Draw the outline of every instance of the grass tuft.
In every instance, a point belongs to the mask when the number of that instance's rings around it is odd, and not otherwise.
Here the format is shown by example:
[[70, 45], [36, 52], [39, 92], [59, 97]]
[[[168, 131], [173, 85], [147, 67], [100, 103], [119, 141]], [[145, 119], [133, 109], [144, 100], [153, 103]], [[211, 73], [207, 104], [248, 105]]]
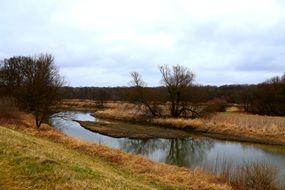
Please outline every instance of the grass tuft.
[[277, 177], [277, 168], [276, 168], [269, 164], [263, 163], [257, 161], [251, 162], [246, 162], [242, 164], [238, 165], [234, 165], [233, 163], [224, 161], [217, 161], [214, 167], [210, 168], [211, 172], [220, 173], [220, 176], [232, 186], [236, 190], [247, 190], [251, 189], [256, 190], [275, 190], [282, 189], [276, 181]]

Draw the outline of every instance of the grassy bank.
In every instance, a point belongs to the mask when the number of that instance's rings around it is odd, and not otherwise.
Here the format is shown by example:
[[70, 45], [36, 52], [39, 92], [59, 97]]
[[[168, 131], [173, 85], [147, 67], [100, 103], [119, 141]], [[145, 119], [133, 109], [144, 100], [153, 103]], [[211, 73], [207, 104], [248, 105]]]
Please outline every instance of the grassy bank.
[[136, 111], [133, 105], [129, 104], [117, 104], [117, 105], [113, 103], [109, 108], [103, 110], [97, 111], [93, 114], [97, 117], [120, 120], [125, 121], [143, 121], [148, 123], [165, 127], [170, 127], [175, 128], [192, 130], [203, 133], [208, 136], [231, 140], [244, 141], [271, 144], [285, 145], [285, 117], [275, 117], [252, 115], [240, 113], [232, 112], [217, 113], [207, 118], [199, 119], [167, 118], [147, 118], [140, 112]]
[[107, 187], [111, 189], [150, 189], [158, 187], [163, 187], [163, 185], [156, 185], [150, 181], [143, 182], [129, 173], [102, 160], [75, 150], [60, 144], [14, 131], [10, 129], [0, 127], [0, 161], [0, 172], [0, 188], [3, 189], [98, 189], [96, 188], [103, 189]]
[[191, 170], [170, 165], [154, 163], [139, 156], [124, 153], [118, 150], [112, 149], [101, 145], [84, 142], [66, 136], [45, 124], [37, 131], [33, 126], [33, 120], [26, 114], [18, 124], [0, 124], [6, 127], [0, 127], [0, 168], [1, 172], [0, 181], [0, 188], [5, 189], [107, 189], [209, 189], [232, 189], [222, 179], [198, 169]]

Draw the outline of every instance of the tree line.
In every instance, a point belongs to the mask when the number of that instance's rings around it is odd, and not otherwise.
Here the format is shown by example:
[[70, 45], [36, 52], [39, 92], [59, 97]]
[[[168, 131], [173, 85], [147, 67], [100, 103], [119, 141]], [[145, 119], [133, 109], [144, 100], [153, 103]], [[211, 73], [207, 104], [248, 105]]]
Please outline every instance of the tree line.
[[[181, 101], [188, 104], [194, 105], [192, 108], [196, 105], [201, 105], [222, 104], [214, 107], [213, 111], [223, 111], [225, 104], [237, 104], [243, 108], [247, 112], [263, 115], [274, 115], [285, 116], [285, 73], [281, 76], [276, 76], [259, 84], [246, 84], [240, 85], [240, 84], [217, 86], [201, 85], [193, 84], [193, 82], [185, 88], [183, 90]], [[168, 91], [166, 87], [162, 85], [157, 87], [147, 87], [140, 74], [132, 71], [131, 76], [131, 86], [125, 87], [65, 87], [61, 88], [64, 99], [91, 99], [97, 101], [105, 101], [109, 100], [116, 101], [128, 101], [134, 103], [139, 102], [143, 103], [144, 102], [149, 104], [155, 109], [160, 104], [164, 104], [170, 101]], [[157, 111], [155, 115], [160, 115]]]
[[247, 89], [246, 90], [243, 95], [244, 99], [245, 110], [249, 112], [251, 112], [263, 115], [271, 115], [284, 116], [285, 114], [285, 73], [281, 76], [276, 76], [262, 83], [255, 86], [253, 86]]
[[61, 99], [88, 99], [95, 100], [98, 104], [98, 106], [103, 107], [104, 103], [109, 100], [116, 101], [126, 101], [137, 104], [143, 105], [150, 115], [155, 116], [164, 116], [193, 118], [200, 117], [206, 112], [210, 112], [223, 111], [227, 104], [239, 104], [248, 112], [265, 115], [274, 115], [285, 116], [285, 73], [281, 76], [276, 76], [262, 83], [255, 85], [236, 85], [212, 86], [194, 85], [195, 74], [188, 68], [180, 65], [175, 65], [171, 67], [167, 65], [162, 65], [158, 68], [161, 74], [161, 86], [155, 87], [148, 87], [141, 74], [137, 72], [130, 72], [130, 85], [126, 87], [101, 88], [97, 87], [63, 87], [64, 82], [62, 77], [60, 76], [52, 55], [48, 54], [40, 54], [35, 56], [17, 56], [2, 60], [0, 63], [0, 95], [13, 99], [21, 110], [31, 113], [35, 116], [36, 126], [39, 128], [43, 121], [47, 119], [52, 110], [52, 106], [56, 104]]

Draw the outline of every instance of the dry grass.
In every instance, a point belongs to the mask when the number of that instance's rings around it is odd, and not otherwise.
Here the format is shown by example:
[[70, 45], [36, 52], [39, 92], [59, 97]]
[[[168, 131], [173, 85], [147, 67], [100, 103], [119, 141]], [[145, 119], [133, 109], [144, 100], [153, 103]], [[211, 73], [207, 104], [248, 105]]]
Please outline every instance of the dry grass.
[[257, 161], [253, 162], [246, 162], [239, 165], [235, 165], [231, 162], [229, 162], [217, 159], [214, 165], [206, 168], [211, 171], [215, 173], [220, 173], [220, 176], [224, 178], [229, 184], [231, 184], [234, 189], [239, 190], [246, 190], [250, 189], [259, 190], [272, 190], [283, 189], [276, 181], [277, 175], [277, 168], [276, 168], [269, 164], [263, 163]]
[[145, 113], [143, 109], [140, 106], [128, 103], [118, 102], [116, 103], [112, 102], [111, 102], [106, 105], [107, 108], [103, 110], [96, 111], [95, 115], [99, 117], [103, 117], [106, 118], [119, 120], [136, 121], [140, 121], [146, 118], [147, 116], [143, 113]]
[[[208, 135], [214, 135], [221, 138], [231, 139], [236, 140], [249, 141], [263, 143], [278, 144], [285, 145], [285, 117], [278, 117], [262, 116], [245, 114], [241, 113], [231, 112], [224, 112], [215, 114], [210, 117], [202, 119], [186, 119], [178, 118], [180, 119], [172, 118], [155, 118], [151, 120], [147, 120], [149, 123], [162, 126], [195, 130], [196, 131], [205, 133]], [[129, 104], [117, 104], [117, 106], [115, 105], [111, 108], [95, 112], [94, 115], [98, 117], [113, 119], [123, 120], [128, 121], [135, 121], [144, 119], [145, 117], [142, 112], [136, 111], [135, 107]]]
[[130, 175], [137, 179], [140, 179], [140, 182], [155, 184], [159, 187], [165, 188], [186, 189], [232, 189], [218, 178], [209, 173], [207, 173], [199, 169], [190, 170], [185, 168], [163, 164], [154, 163], [139, 156], [124, 153], [118, 150], [109, 148], [101, 145], [88, 143], [68, 137], [47, 125], [43, 125], [38, 131], [33, 127], [28, 127], [33, 125], [33, 119], [29, 116], [25, 115], [25, 119], [26, 127], [9, 125], [10, 127], [31, 135], [46, 138], [52, 141], [63, 145], [72, 149], [107, 162], [124, 171], [130, 172]]
[[228, 135], [223, 138], [238, 140], [249, 141], [264, 143], [277, 144], [285, 145], [285, 117], [269, 117], [265, 116], [249, 115], [238, 113], [219, 113], [209, 118], [192, 120], [190, 119], [175, 119], [171, 118], [167, 119], [154, 119], [152, 123], [159, 125], [169, 125], [169, 126], [187, 129], [195, 129], [195, 131], [201, 132], [209, 134], [222, 135]]
[[[83, 99], [63, 99], [56, 107], [56, 109], [61, 110], [70, 110], [91, 111], [98, 110], [98, 107], [95, 100]], [[134, 105], [132, 104], [116, 101], [118, 102], [110, 101], [105, 101], [104, 104], [104, 108], [109, 109], [114, 109], [119, 107], [119, 109], [120, 109], [128, 107], [134, 107]]]
[[175, 128], [184, 129], [195, 129], [199, 128], [199, 127], [204, 125], [203, 121], [199, 119], [193, 119], [175, 118], [154, 118], [152, 121], [153, 124], [161, 126], [167, 126]]
[[97, 109], [97, 106], [95, 101], [91, 100], [72, 99], [71, 99], [64, 99], [57, 105], [55, 109], [62, 110], [84, 110], [93, 111]]
[[219, 113], [205, 122], [216, 124], [217, 123], [224, 125], [232, 125], [237, 126], [242, 129], [251, 130], [260, 133], [273, 134], [281, 134], [279, 135], [285, 134], [285, 117], [277, 117], [265, 116], [253, 115], [238, 113]]
[[233, 172], [233, 175], [228, 178], [229, 181], [232, 186], [237, 190], [257, 189], [260, 190], [275, 190], [279, 189], [278, 186], [275, 181], [276, 177], [276, 169], [266, 164], [261, 164], [257, 162], [253, 162], [255, 163], [246, 163], [243, 165], [236, 167]]

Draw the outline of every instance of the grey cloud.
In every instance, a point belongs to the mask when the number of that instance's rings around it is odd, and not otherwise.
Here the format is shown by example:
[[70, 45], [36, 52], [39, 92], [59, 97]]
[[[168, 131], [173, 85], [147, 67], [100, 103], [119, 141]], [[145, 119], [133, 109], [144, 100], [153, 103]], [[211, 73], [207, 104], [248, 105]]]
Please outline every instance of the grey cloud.
[[[158, 11], [164, 8], [151, 12], [152, 16], [136, 15], [133, 19], [127, 13], [118, 19], [114, 19], [116, 15], [109, 16], [103, 12], [105, 17], [92, 19], [83, 17], [78, 20], [72, 20], [81, 16], [76, 8], [76, 15], [70, 15], [69, 10], [72, 4], [80, 1], [45, 1], [41, 2], [32, 0], [22, 1], [10, 0], [12, 1], [1, 1], [0, 5], [3, 9], [0, 13], [0, 21], [1, 25], [0, 32], [0, 59], [16, 55], [31, 55], [43, 52], [52, 53], [56, 58], [56, 62], [71, 85], [82, 86], [98, 85], [100, 86], [127, 85], [130, 71], [139, 71], [150, 86], [159, 85], [160, 75], [157, 65], [166, 64], [180, 64], [190, 67], [196, 75], [196, 83], [208, 84], [253, 83], [264, 81], [269, 75], [282, 74], [285, 70], [285, 65], [283, 61], [285, 57], [285, 9], [283, 1], [275, 1], [270, 9], [265, 7], [264, 15], [254, 10], [245, 13], [241, 11], [235, 14], [227, 13], [223, 16], [215, 15], [210, 15], [205, 11], [204, 16], [199, 13], [195, 14], [190, 11], [177, 9], [173, 7], [166, 7], [161, 17]], [[183, 1], [179, 1], [177, 7], [187, 7]], [[164, 13], [167, 9], [172, 13], [169, 17]], [[93, 1], [85, 1], [82, 5], [93, 3]], [[87, 13], [92, 17], [92, 8]], [[132, 10], [130, 14], [138, 14]], [[108, 19], [104, 25], [104, 18]], [[195, 2], [191, 2], [195, 7]]]

